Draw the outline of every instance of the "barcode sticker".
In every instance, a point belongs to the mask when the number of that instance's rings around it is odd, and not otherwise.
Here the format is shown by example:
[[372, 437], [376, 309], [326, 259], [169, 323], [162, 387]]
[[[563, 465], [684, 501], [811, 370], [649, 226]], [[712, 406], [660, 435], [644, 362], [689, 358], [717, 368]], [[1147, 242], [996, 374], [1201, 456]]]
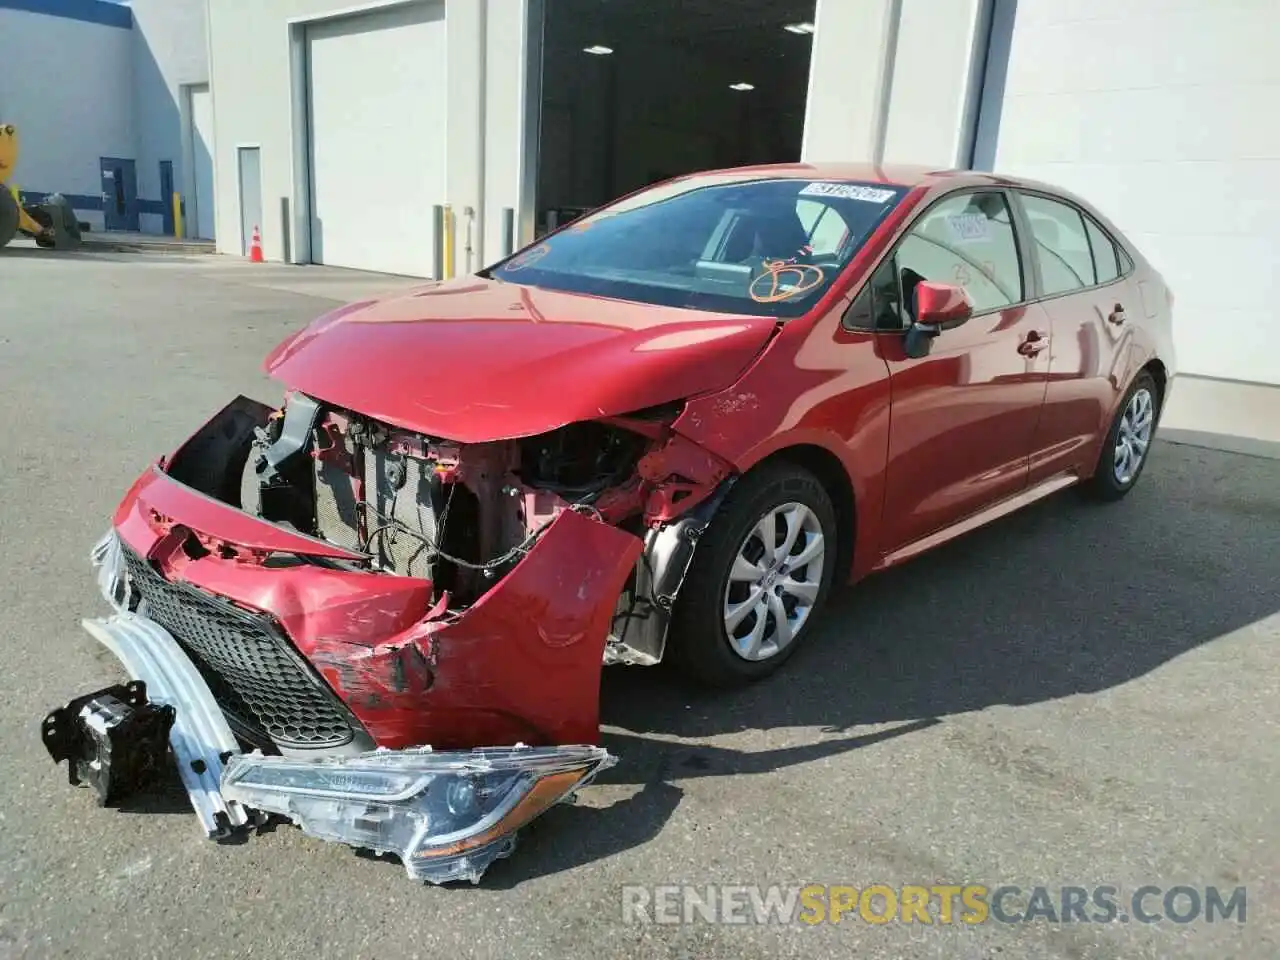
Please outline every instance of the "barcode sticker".
[[811, 182], [799, 192], [801, 196], [827, 196], [879, 204], [887, 201], [895, 196], [895, 190], [881, 189], [856, 184], [833, 182]]

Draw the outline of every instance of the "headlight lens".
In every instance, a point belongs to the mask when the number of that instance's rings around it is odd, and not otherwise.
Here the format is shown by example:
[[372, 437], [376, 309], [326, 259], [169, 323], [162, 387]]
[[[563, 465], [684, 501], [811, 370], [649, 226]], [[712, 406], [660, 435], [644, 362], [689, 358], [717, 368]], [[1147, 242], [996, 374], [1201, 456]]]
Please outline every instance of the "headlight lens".
[[466, 752], [434, 752], [430, 750], [382, 751], [349, 758], [302, 760], [253, 754], [233, 757], [223, 773], [223, 795], [256, 809], [286, 815], [313, 836], [400, 856], [411, 878], [440, 883], [464, 878], [476, 882], [489, 864], [513, 850], [516, 831], [616, 761], [604, 749], [590, 745], [540, 748], [484, 748]]

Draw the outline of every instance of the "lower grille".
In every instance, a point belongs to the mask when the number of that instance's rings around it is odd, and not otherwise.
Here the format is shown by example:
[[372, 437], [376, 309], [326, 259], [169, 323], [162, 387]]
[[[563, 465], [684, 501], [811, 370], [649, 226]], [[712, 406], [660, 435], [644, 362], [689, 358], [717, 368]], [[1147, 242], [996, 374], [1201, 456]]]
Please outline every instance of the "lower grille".
[[193, 660], [229, 720], [249, 733], [263, 735], [281, 746], [301, 748], [337, 747], [351, 742], [357, 734], [357, 723], [321, 677], [307, 664], [268, 616], [245, 610], [227, 600], [182, 583], [167, 581], [144, 559], [125, 546], [124, 553], [131, 583], [145, 603], [145, 615], [169, 631]]

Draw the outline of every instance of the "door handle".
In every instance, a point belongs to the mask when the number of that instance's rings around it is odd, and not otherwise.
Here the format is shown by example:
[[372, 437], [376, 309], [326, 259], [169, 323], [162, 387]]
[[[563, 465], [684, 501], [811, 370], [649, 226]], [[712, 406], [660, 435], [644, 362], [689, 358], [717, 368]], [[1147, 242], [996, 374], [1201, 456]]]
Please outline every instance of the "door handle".
[[1111, 313], [1107, 317], [1108, 322], [1114, 325], [1122, 325], [1128, 320], [1122, 304], [1117, 303]]
[[1021, 355], [1029, 357], [1035, 356], [1049, 346], [1049, 342], [1048, 335], [1034, 330], [1028, 333], [1026, 337], [1018, 346], [1018, 351]]

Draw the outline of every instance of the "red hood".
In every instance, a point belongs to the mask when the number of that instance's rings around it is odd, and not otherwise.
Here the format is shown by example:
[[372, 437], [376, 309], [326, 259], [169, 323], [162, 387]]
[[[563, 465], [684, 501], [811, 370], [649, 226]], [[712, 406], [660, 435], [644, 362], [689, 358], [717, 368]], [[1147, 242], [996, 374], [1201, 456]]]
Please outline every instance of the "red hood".
[[775, 324], [772, 319], [700, 312], [555, 292], [473, 277], [426, 286], [396, 298], [352, 304], [322, 317], [275, 349], [266, 360], [265, 369], [288, 386], [329, 403], [418, 432], [466, 443], [536, 435], [576, 421], [621, 414], [729, 386], [765, 345]]

